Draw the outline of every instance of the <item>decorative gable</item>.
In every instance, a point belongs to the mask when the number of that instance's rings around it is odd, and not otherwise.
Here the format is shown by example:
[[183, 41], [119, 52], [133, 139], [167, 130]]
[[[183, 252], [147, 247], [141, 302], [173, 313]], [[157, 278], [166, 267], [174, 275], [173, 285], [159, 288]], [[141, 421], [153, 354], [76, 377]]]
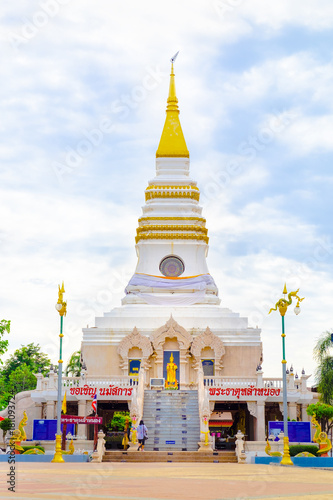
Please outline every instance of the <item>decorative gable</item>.
[[135, 347], [141, 349], [142, 353], [142, 361], [141, 359], [142, 366], [145, 366], [146, 362], [153, 352], [153, 349], [149, 338], [140, 334], [136, 327], [134, 327], [133, 331], [122, 340], [119, 345], [117, 351], [122, 361], [122, 369], [128, 371], [128, 365], [129, 353], [130, 349], [135, 348]]
[[190, 351], [194, 358], [197, 364], [199, 364], [201, 360], [202, 350], [209, 346], [214, 351], [215, 357], [215, 364], [216, 376], [218, 371], [222, 370], [223, 367], [222, 362], [222, 357], [224, 356], [225, 352], [223, 341], [217, 336], [207, 327], [205, 331], [196, 337], [193, 341]]

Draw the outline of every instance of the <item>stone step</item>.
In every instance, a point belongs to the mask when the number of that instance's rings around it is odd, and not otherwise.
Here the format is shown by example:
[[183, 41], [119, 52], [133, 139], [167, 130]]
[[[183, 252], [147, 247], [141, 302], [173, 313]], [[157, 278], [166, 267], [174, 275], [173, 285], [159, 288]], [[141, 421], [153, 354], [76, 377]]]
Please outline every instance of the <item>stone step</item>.
[[152, 414], [147, 412], [145, 420], [152, 420], [166, 418], [170, 419], [179, 420], [186, 419], [187, 417], [192, 418], [198, 416], [199, 412], [198, 410], [189, 413], [185, 411], [177, 414], [176, 412], [172, 412], [171, 410], [164, 409], [160, 411], [162, 412], [157, 412], [156, 414]]
[[198, 407], [198, 401], [196, 400], [183, 402], [183, 401], [172, 400], [164, 401], [157, 401], [149, 400], [144, 402], [145, 407], [146, 406], [156, 407], [167, 406], [173, 406], [178, 405], [178, 407]]
[[188, 409], [194, 409], [198, 408], [198, 402], [194, 402], [182, 403], [176, 401], [172, 401], [172, 402], [161, 403], [155, 402], [146, 402], [144, 403], [144, 407], [153, 409], [155, 410], [161, 408], [176, 408], [177, 410], [190, 408]]
[[154, 401], [161, 402], [176, 401], [185, 402], [183, 403], [190, 401], [196, 401], [198, 397], [198, 395], [192, 396], [193, 397], [187, 396], [169, 395], [162, 397], [164, 396], [152, 396], [148, 395], [145, 393], [143, 398], [147, 401]]
[[169, 452], [171, 451], [175, 453], [178, 452], [190, 451], [193, 452], [198, 452], [198, 444], [188, 445], [184, 444], [186, 445], [182, 445], [176, 446], [178, 445], [173, 445], [172, 447], [169, 445], [156, 445], [152, 447], [147, 447], [149, 446], [145, 445], [145, 451], [148, 452], [156, 452], [154, 451], [163, 452]]
[[197, 425], [197, 423], [190, 424], [189, 422], [187, 425], [165, 425], [161, 424], [161, 425], [152, 422], [150, 426], [148, 422], [145, 422], [146, 427], [147, 426], [148, 430], [148, 434], [157, 431], [157, 433], [161, 434], [162, 433], [177, 433], [184, 434], [190, 432], [199, 431], [200, 429], [199, 425]]
[[149, 408], [155, 411], [159, 411], [160, 408], [172, 408], [177, 410], [177, 411], [189, 409], [198, 409], [198, 403], [189, 403], [186, 405], [176, 403], [178, 402], [174, 402], [171, 404], [163, 404], [153, 403], [147, 402], [149, 403], [144, 403], [144, 408]]
[[144, 403], [146, 405], [155, 406], [172, 406], [176, 403], [180, 406], [198, 406], [198, 402], [197, 400], [183, 401], [179, 401], [175, 399], [171, 400], [163, 401], [145, 400]]
[[147, 441], [148, 445], [155, 443], [165, 444], [166, 441], [174, 441], [178, 443], [197, 443], [199, 439], [194, 436], [188, 438], [180, 435], [162, 435], [164, 436], [159, 436], [151, 437], [151, 435]]
[[198, 427], [188, 427], [180, 429], [174, 428], [175, 427], [169, 428], [164, 428], [159, 429], [158, 427], [153, 428], [152, 426], [150, 427], [147, 426], [148, 430], [148, 437], [150, 437], [154, 435], [157, 437], [174, 435], [175, 436], [179, 436], [188, 437], [190, 433], [191, 434], [195, 433], [200, 433], [200, 428]]
[[153, 402], [166, 403], [172, 401], [177, 401], [187, 403], [185, 402], [190, 402], [197, 401], [197, 397], [199, 396], [193, 397], [175, 397], [177, 396], [171, 397], [150, 397], [146, 395], [144, 397], [145, 401]]
[[156, 403], [165, 404], [175, 401], [185, 404], [189, 402], [190, 403], [197, 401], [197, 397], [195, 398], [179, 398], [175, 397], [167, 398], [152, 398], [145, 396], [145, 401], [152, 403]]
[[181, 437], [189, 439], [195, 433], [199, 433], [195, 435], [200, 435], [200, 430], [195, 428], [194, 430], [190, 429], [189, 429], [185, 432], [186, 431], [175, 432], [174, 430], [170, 430], [169, 432], [164, 431], [162, 432], [156, 432], [156, 430], [150, 430], [150, 432], [148, 428], [148, 438], [160, 438], [172, 436], [176, 437]]
[[151, 398], [145, 397], [144, 400], [145, 401], [149, 403], [160, 404], [169, 404], [175, 401], [179, 402], [181, 404], [194, 403], [198, 401], [197, 397], [195, 398]]
[[163, 410], [167, 410], [171, 412], [173, 413], [171, 414], [181, 414], [185, 412], [197, 412], [199, 409], [198, 405], [194, 406], [177, 406], [177, 404], [172, 404], [174, 405], [160, 405], [154, 406], [148, 405], [144, 405], [144, 410], [148, 410], [153, 413], [156, 414], [160, 413]]
[[186, 428], [181, 430], [172, 428], [170, 429], [164, 429], [159, 431], [159, 429], [157, 428], [148, 428], [148, 437], [155, 435], [155, 437], [169, 436], [170, 435], [188, 437], [188, 435], [194, 432], [199, 432], [200, 434], [200, 428], [198, 427], [192, 427], [194, 428], [189, 427], [191, 428]]
[[235, 453], [230, 451], [212, 452], [182, 451], [171, 452], [165, 451], [151, 451], [135, 452], [113, 451], [107, 451], [103, 458], [103, 462], [185, 462], [232, 463], [236, 463], [237, 459]]

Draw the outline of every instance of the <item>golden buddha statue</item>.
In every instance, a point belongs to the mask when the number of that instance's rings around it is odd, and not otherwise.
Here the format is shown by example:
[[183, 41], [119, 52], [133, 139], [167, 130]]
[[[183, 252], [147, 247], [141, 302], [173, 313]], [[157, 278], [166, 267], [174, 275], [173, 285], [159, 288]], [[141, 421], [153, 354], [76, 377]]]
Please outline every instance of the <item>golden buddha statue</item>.
[[171, 353], [170, 359], [168, 364], [167, 365], [167, 379], [165, 383], [165, 387], [167, 388], [171, 388], [178, 389], [178, 384], [176, 376], [176, 372], [178, 368], [178, 367], [174, 362], [173, 354]]

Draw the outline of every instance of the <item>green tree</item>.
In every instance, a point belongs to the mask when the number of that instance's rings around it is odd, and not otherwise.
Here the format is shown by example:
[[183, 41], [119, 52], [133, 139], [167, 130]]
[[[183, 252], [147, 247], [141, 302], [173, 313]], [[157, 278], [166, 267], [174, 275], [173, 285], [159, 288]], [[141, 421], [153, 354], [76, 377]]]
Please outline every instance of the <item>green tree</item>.
[[309, 405], [306, 410], [308, 415], [312, 416], [314, 415], [319, 422], [324, 432], [328, 433], [333, 426], [333, 406], [318, 402], [314, 404]]
[[11, 419], [7, 418], [4, 418], [0, 423], [0, 428], [3, 432], [3, 439], [5, 442], [5, 438], [8, 430], [10, 430], [13, 428], [13, 424]]
[[0, 410], [6, 407], [11, 397], [18, 392], [35, 389], [37, 380], [33, 374], [38, 372], [40, 368], [40, 372], [44, 375], [48, 373], [51, 362], [48, 356], [41, 352], [40, 346], [31, 343], [26, 346], [21, 346], [21, 348], [16, 350], [13, 355], [8, 358], [0, 372]]
[[1, 385], [0, 400], [0, 411], [4, 409], [8, 406], [8, 403], [12, 396], [7, 390], [5, 385], [3, 384]]
[[65, 373], [67, 377], [68, 376], [70, 375], [74, 377], [78, 377], [80, 376], [82, 364], [81, 363], [81, 351], [79, 350], [73, 353], [70, 358], [65, 369]]
[[36, 388], [37, 379], [36, 378], [28, 366], [24, 363], [18, 367], [11, 373], [5, 387], [10, 394], [16, 394], [20, 392], [32, 390]]
[[5, 378], [8, 381], [11, 373], [24, 364], [27, 366], [32, 373], [37, 373], [39, 368], [44, 376], [48, 373], [51, 362], [48, 356], [41, 352], [41, 347], [37, 344], [31, 343], [26, 346], [21, 345], [19, 349], [15, 350], [14, 354], [8, 358], [3, 367], [1, 371], [1, 376]]
[[131, 424], [131, 420], [129, 412], [122, 411], [124, 412], [114, 412], [112, 420], [107, 425], [107, 429], [111, 431], [123, 431], [125, 426], [126, 418]]
[[3, 364], [1, 357], [8, 349], [8, 340], [3, 340], [3, 336], [6, 334], [10, 333], [10, 321], [5, 320], [1, 320], [0, 323], [0, 363]]
[[314, 348], [314, 357], [318, 364], [315, 374], [315, 378], [318, 385], [318, 391], [320, 394], [320, 400], [327, 405], [333, 404], [333, 362], [331, 334], [333, 332], [326, 331], [319, 338]]

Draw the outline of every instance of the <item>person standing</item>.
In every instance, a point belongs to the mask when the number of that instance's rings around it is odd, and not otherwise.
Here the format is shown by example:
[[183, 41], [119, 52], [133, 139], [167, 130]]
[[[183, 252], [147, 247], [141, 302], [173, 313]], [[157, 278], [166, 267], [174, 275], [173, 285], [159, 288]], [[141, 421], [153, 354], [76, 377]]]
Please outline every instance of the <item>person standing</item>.
[[124, 448], [124, 450], [127, 450], [129, 446], [129, 441], [131, 425], [130, 425], [128, 417], [127, 419], [126, 417], [124, 429], [124, 434], [122, 442], [122, 444]]
[[144, 424], [144, 420], [140, 420], [140, 422], [137, 428], [137, 437], [139, 444], [138, 451], [144, 451], [145, 440], [148, 439], [148, 432], [147, 428]]

